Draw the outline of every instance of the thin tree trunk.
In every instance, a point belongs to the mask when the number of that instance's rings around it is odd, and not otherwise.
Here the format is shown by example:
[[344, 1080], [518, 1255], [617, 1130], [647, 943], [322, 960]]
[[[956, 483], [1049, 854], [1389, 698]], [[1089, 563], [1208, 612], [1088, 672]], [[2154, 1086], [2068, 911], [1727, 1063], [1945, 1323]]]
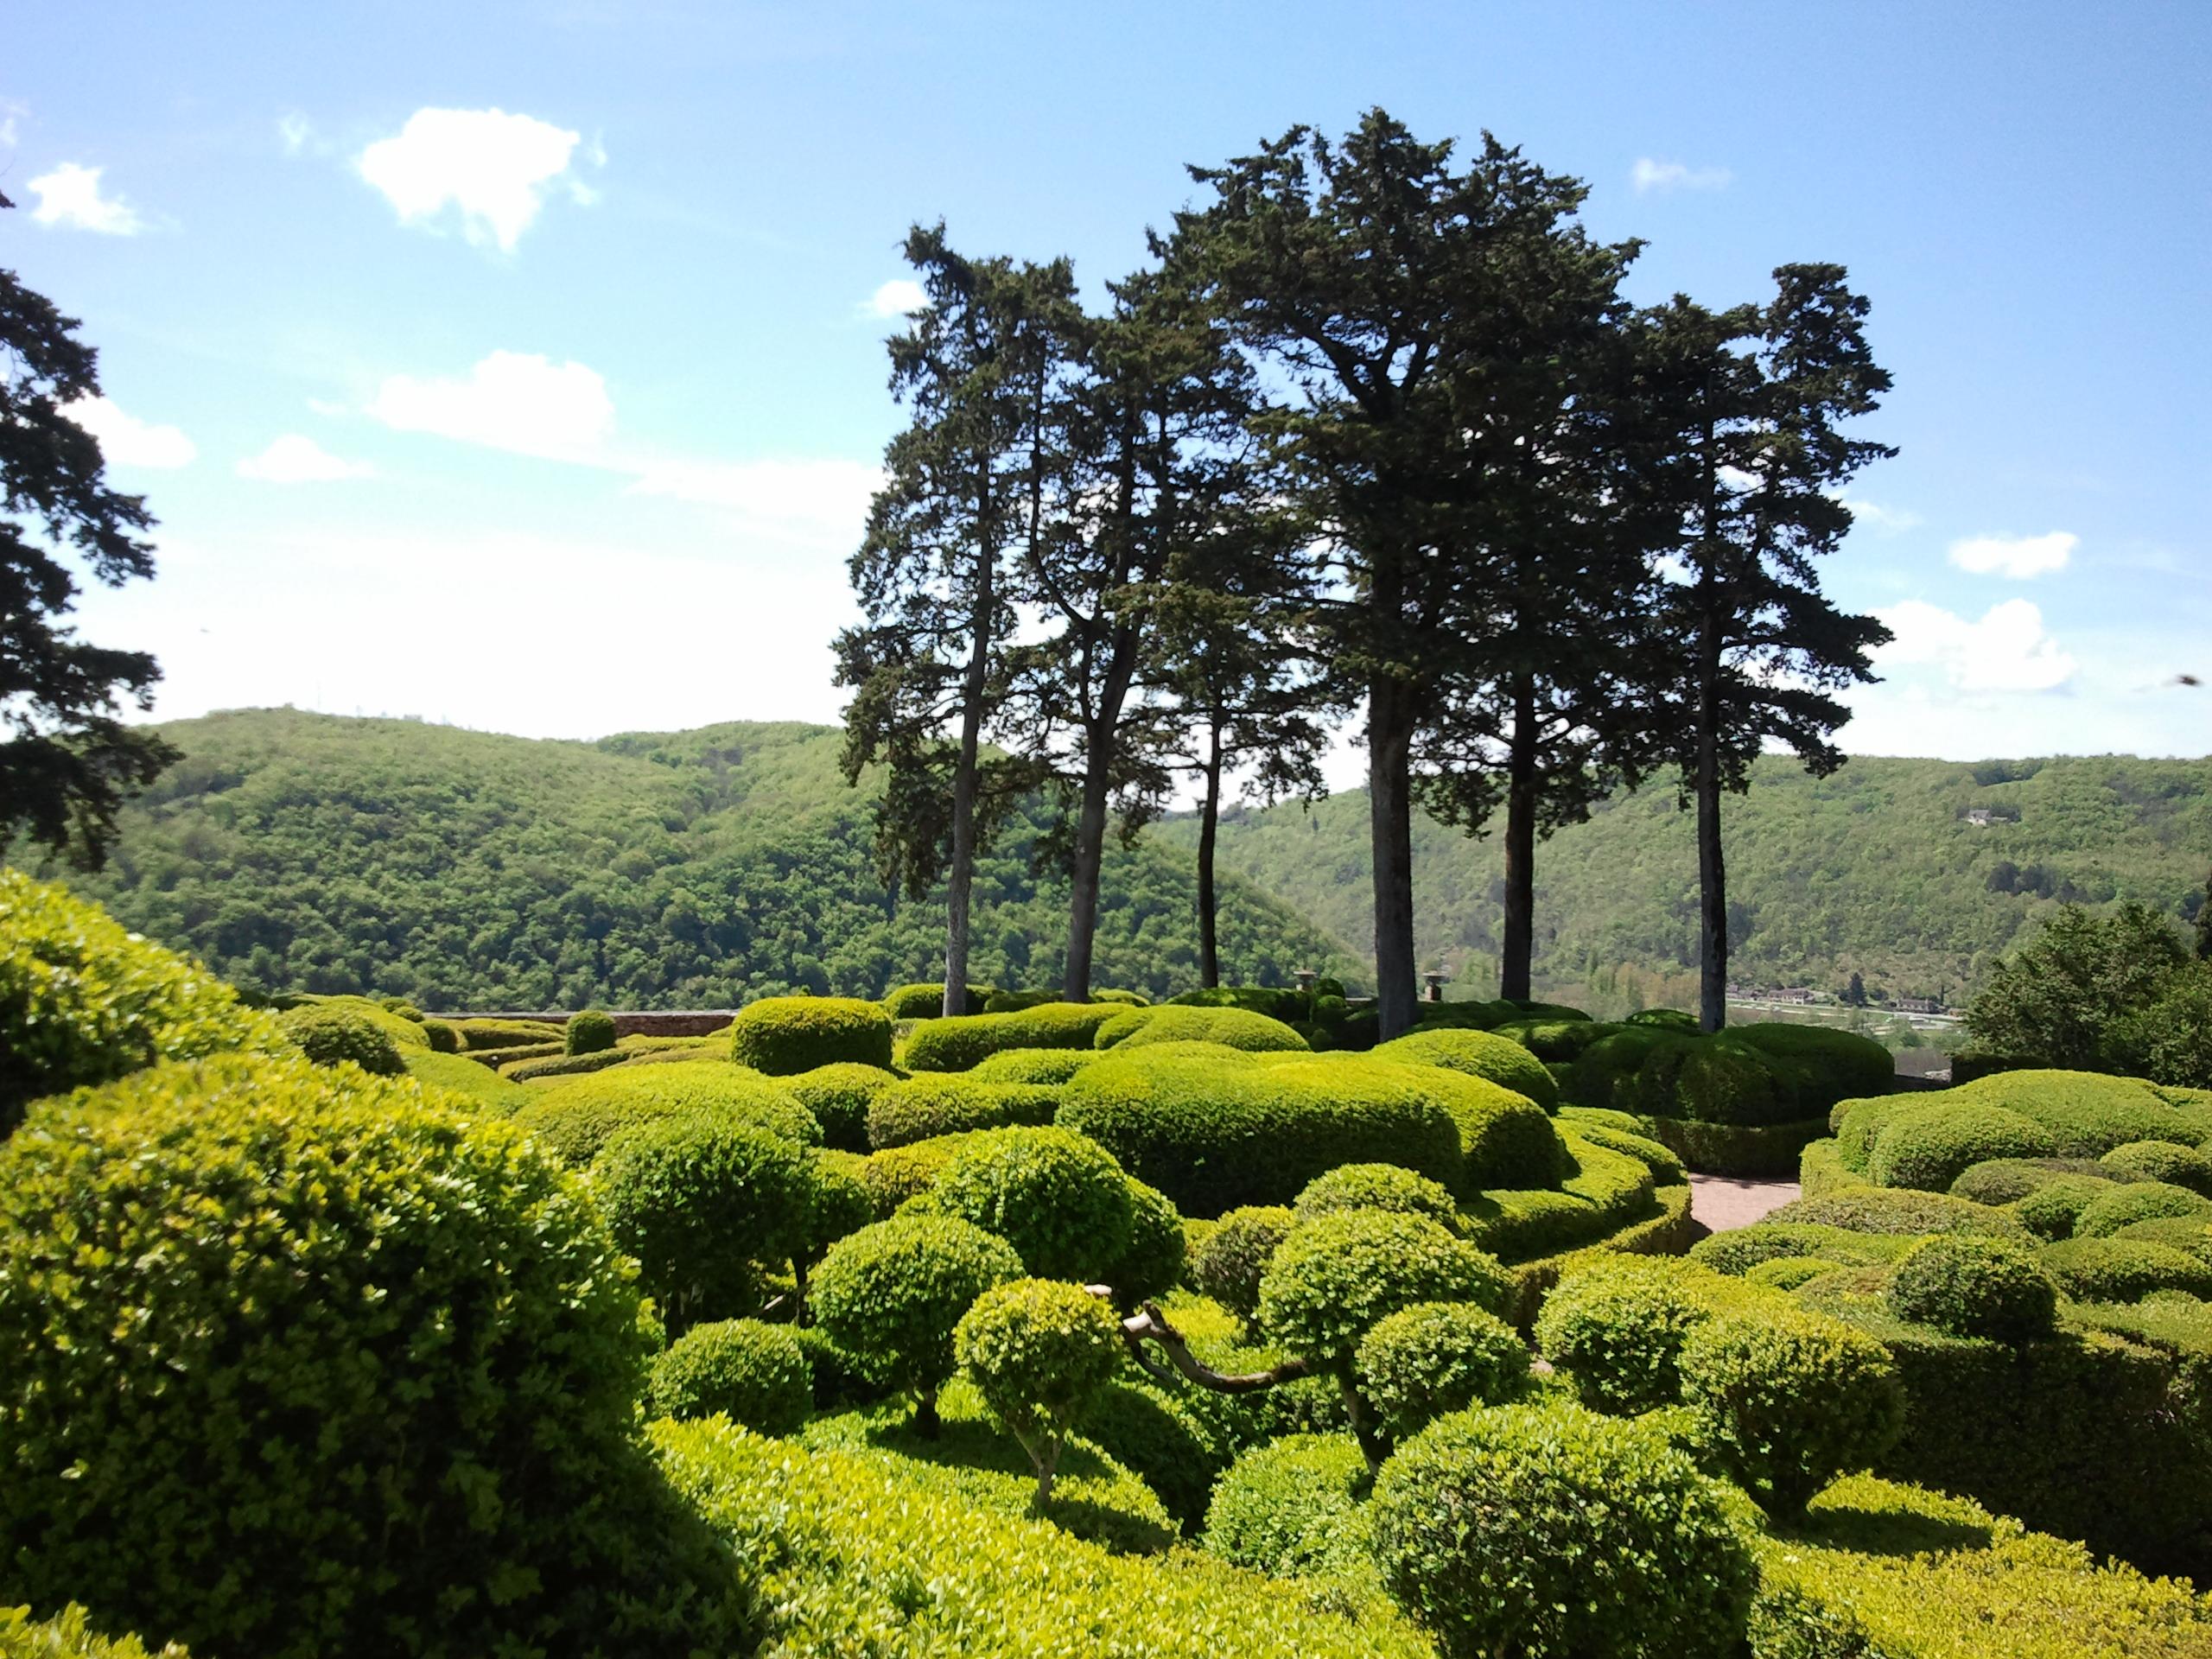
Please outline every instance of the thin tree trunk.
[[964, 1014], [969, 945], [970, 903], [976, 848], [975, 813], [981, 728], [994, 598], [995, 558], [987, 547], [980, 556], [976, 588], [972, 647], [964, 681], [959, 750], [954, 779], [950, 855], [947, 874], [948, 912], [943, 1011], [949, 1017]]
[[1209, 718], [1208, 749], [1204, 770], [1205, 789], [1198, 849], [1197, 880], [1201, 986], [1208, 990], [1217, 988], [1220, 982], [1215, 862], [1223, 766], [1223, 719], [1217, 710]]
[[1701, 645], [1697, 720], [1694, 788], [1700, 881], [1700, 1029], [1708, 1033], [1719, 1032], [1726, 1024], [1726, 990], [1729, 947], [1724, 860], [1721, 837], [1719, 740], [1719, 696], [1718, 652], [1708, 613]]
[[1513, 690], [1514, 724], [1508, 756], [1507, 820], [1504, 836], [1504, 891], [1501, 945], [1500, 995], [1505, 998], [1526, 1001], [1530, 996], [1533, 945], [1533, 875], [1537, 799], [1536, 711], [1533, 682], [1524, 674], [1516, 677]]
[[1376, 995], [1379, 1039], [1388, 1040], [1408, 1031], [1414, 1022], [1416, 969], [1414, 950], [1410, 838], [1411, 801], [1409, 769], [1412, 728], [1408, 690], [1400, 681], [1379, 676], [1370, 684], [1368, 721], [1369, 778], [1375, 913]]
[[1102, 721], [1108, 733], [1103, 735], [1095, 728], [1086, 741], [1086, 758], [1071, 862], [1071, 907], [1064, 993], [1068, 1001], [1089, 1001], [1108, 802], [1113, 725]]

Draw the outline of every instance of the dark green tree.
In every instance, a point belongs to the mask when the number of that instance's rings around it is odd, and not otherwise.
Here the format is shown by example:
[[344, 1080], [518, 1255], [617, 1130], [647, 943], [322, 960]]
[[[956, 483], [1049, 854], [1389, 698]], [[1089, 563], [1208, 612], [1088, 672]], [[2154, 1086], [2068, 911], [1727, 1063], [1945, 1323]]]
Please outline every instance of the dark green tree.
[[2103, 916], [2073, 904], [2061, 907], [2033, 939], [1995, 966], [1966, 1011], [1965, 1026], [1975, 1049], [2018, 1063], [2063, 1069], [2107, 1071], [2126, 1069], [2126, 1057], [2113, 1038], [2129, 1018], [2155, 1003], [2191, 958], [2171, 919], [2132, 901]]
[[2196, 914], [2195, 924], [2195, 955], [2200, 961], [2212, 961], [2212, 874], [2208, 874], [2202, 901]]
[[142, 499], [109, 487], [98, 442], [63, 412], [67, 404], [99, 394], [96, 351], [76, 338], [77, 321], [0, 269], [0, 852], [20, 837], [84, 868], [99, 869], [116, 834], [115, 815], [123, 800], [179, 757], [153, 733], [122, 722], [123, 702], [149, 709], [160, 671], [150, 654], [101, 648], [82, 639], [66, 620], [80, 591], [75, 569], [111, 587], [154, 575], [153, 550], [144, 534], [155, 524]]
[[1867, 1006], [1868, 999], [1862, 975], [1855, 969], [1851, 972], [1842, 999], [1846, 1004], [1853, 1007], [1862, 1008]]
[[864, 621], [837, 637], [838, 683], [855, 689], [846, 715], [845, 776], [855, 783], [871, 764], [885, 766], [876, 844], [884, 874], [918, 898], [941, 873], [947, 886], [946, 1014], [962, 1012], [968, 975], [972, 884], [976, 855], [1035, 782], [1035, 767], [1018, 756], [983, 750], [986, 735], [1005, 712], [1018, 666], [1018, 591], [1010, 569], [1025, 543], [1040, 535], [1051, 457], [1036, 426], [1064, 358], [1059, 333], [1073, 308], [1071, 273], [1065, 261], [1042, 266], [968, 258], [950, 248], [942, 225], [910, 232], [905, 253], [921, 276], [927, 303], [890, 343], [893, 391], [912, 411], [912, 423], [887, 448], [887, 482], [873, 501], [865, 542], [849, 563]]
[[1212, 199], [1177, 220], [1206, 293], [1288, 396], [1259, 421], [1306, 507], [1324, 558], [1324, 601], [1314, 613], [1337, 697], [1364, 705], [1375, 899], [1377, 1014], [1385, 1038], [1410, 1025], [1415, 993], [1410, 827], [1417, 775], [1456, 762], [1438, 731], [1451, 720], [1453, 677], [1471, 672], [1470, 587], [1484, 574], [1469, 552], [1471, 516], [1497, 530], [1528, 486], [1523, 467], [1500, 464], [1517, 439], [1540, 444], [1548, 429], [1522, 400], [1503, 391], [1517, 378], [1504, 367], [1529, 346], [1527, 320], [1543, 312], [1562, 241], [1580, 245], [1571, 221], [1582, 187], [1541, 170], [1488, 136], [1470, 163], [1455, 166], [1452, 143], [1421, 143], [1388, 114], [1375, 110], [1339, 144], [1304, 126], [1222, 168], [1192, 169]]
[[1720, 804], [1723, 792], [1745, 790], [1751, 763], [1770, 740], [1785, 745], [1817, 776], [1834, 771], [1845, 758], [1830, 736], [1849, 716], [1836, 691], [1873, 678], [1869, 653], [1891, 636], [1878, 620], [1842, 612], [1821, 593], [1815, 560], [1838, 548], [1853, 523], [1840, 488], [1865, 466], [1894, 450], [1846, 434], [1845, 423], [1874, 410], [1891, 380], [1874, 362], [1863, 333], [1867, 302], [1850, 290], [1840, 265], [1781, 266], [1773, 300], [1715, 313], [1680, 296], [1640, 319], [1641, 381], [1649, 421], [1638, 442], [1643, 484], [1671, 506], [1672, 534], [1656, 550], [1669, 576], [1649, 631], [1656, 724], [1681, 768], [1683, 795], [1695, 804], [1700, 883], [1700, 1026], [1712, 1032], [1725, 1024], [1729, 935]]

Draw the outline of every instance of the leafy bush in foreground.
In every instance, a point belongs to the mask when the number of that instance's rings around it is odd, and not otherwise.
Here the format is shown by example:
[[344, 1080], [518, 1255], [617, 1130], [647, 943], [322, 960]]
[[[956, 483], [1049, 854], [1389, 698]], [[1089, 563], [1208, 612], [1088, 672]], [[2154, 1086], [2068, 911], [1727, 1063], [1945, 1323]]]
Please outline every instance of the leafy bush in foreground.
[[645, 1396], [652, 1414], [683, 1420], [724, 1414], [733, 1421], [763, 1435], [787, 1435], [798, 1430], [812, 1409], [810, 1363], [792, 1329], [745, 1319], [696, 1325], [654, 1360]]
[[956, 1362], [973, 1380], [986, 1405], [1021, 1445], [1038, 1476], [1037, 1503], [1047, 1503], [1065, 1442], [1094, 1396], [1113, 1378], [1123, 1356], [1121, 1327], [1108, 1306], [1077, 1285], [1038, 1277], [998, 1285], [978, 1297], [954, 1328]]
[[1364, 1504], [1374, 1476], [1359, 1446], [1350, 1435], [1335, 1433], [1293, 1435], [1264, 1443], [1239, 1457], [1215, 1486], [1207, 1510], [1204, 1541], [1207, 1552], [1235, 1565], [1278, 1578], [1373, 1574], [1373, 1534]]
[[2058, 1287], [2029, 1250], [2005, 1241], [1961, 1236], [1937, 1236], [1917, 1246], [1901, 1262], [1887, 1292], [1891, 1308], [1901, 1319], [1932, 1325], [1955, 1336], [1985, 1338], [2015, 1344], [2049, 1334], [2054, 1327]]
[[972, 1223], [1011, 1243], [1035, 1278], [1092, 1282], [1104, 1274], [1129, 1244], [1133, 1217], [1128, 1181], [1109, 1153], [1083, 1136], [1050, 1127], [1010, 1129], [962, 1149], [947, 1163], [933, 1190], [942, 1212]]
[[1478, 1406], [1505, 1403], [1524, 1392], [1529, 1379], [1530, 1354], [1518, 1335], [1499, 1318], [1469, 1302], [1418, 1303], [1382, 1318], [1370, 1330], [1355, 1355], [1355, 1376], [1386, 1431], [1398, 1438], [1408, 1437], [1440, 1416]]

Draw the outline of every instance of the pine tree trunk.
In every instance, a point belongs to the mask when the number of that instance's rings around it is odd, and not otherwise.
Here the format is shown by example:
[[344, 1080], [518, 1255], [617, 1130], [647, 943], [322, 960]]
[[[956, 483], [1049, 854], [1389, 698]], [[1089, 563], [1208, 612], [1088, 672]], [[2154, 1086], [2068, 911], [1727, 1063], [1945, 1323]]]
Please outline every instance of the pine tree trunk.
[[1702, 648], [1697, 721], [1694, 789], [1700, 882], [1700, 1029], [1712, 1033], [1725, 1026], [1728, 948], [1726, 880], [1720, 826], [1720, 788], [1719, 746], [1719, 694], [1718, 652], [1708, 641]]
[[1410, 832], [1411, 807], [1409, 765], [1412, 733], [1410, 699], [1402, 682], [1378, 675], [1370, 684], [1368, 720], [1368, 749], [1376, 939], [1376, 1005], [1379, 1039], [1386, 1041], [1408, 1030], [1414, 1022], [1416, 972], [1414, 933]]
[[995, 560], [987, 551], [980, 560], [976, 579], [971, 652], [964, 682], [959, 748], [953, 785], [950, 855], [947, 872], [948, 917], [943, 1008], [945, 1017], [964, 1014], [969, 946], [970, 904], [976, 849], [976, 801], [982, 709], [994, 600]]
[[1070, 1002], [1089, 1001], [1108, 802], [1111, 737], [1102, 738], [1095, 734], [1086, 744], [1087, 755], [1071, 861], [1071, 906], [1064, 994]]
[[1533, 949], [1533, 868], [1537, 801], [1536, 715], [1534, 686], [1525, 675], [1516, 680], [1513, 695], [1514, 723], [1508, 758], [1507, 820], [1504, 838], [1504, 888], [1501, 944], [1500, 996], [1518, 1001], [1529, 1000]]
[[1209, 744], [1205, 771], [1205, 791], [1198, 847], [1197, 880], [1201, 985], [1208, 990], [1220, 985], [1215, 862], [1223, 766], [1223, 721], [1217, 712], [1209, 719]]

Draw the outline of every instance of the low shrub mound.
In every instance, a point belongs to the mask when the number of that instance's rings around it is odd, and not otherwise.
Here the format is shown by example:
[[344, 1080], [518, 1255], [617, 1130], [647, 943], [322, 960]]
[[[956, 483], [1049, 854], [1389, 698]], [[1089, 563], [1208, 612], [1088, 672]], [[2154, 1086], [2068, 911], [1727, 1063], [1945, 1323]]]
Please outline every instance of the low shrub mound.
[[1372, 1575], [1373, 1535], [1363, 1503], [1373, 1478], [1361, 1448], [1350, 1435], [1303, 1433], [1267, 1442], [1241, 1455], [1217, 1484], [1206, 1510], [1204, 1544], [1207, 1552], [1241, 1567], [1278, 1578]]
[[618, 1041], [615, 1024], [612, 1015], [601, 1010], [584, 1010], [572, 1016], [563, 1028], [564, 1052], [572, 1056], [591, 1055], [613, 1050]]
[[2113, 1190], [2115, 1183], [2101, 1177], [2071, 1175], [2055, 1178], [2005, 1207], [2025, 1230], [2038, 1239], [2055, 1242], [2072, 1237], [2083, 1211]]
[[1273, 1255], [1261, 1281], [1257, 1321], [1270, 1337], [1291, 1351], [1349, 1379], [1360, 1342], [1388, 1314], [1424, 1301], [1466, 1301], [1494, 1313], [1503, 1306], [1508, 1281], [1495, 1260], [1429, 1219], [1387, 1211], [1338, 1211], [1298, 1224]]
[[1671, 1405], [1680, 1398], [1679, 1355], [1692, 1332], [1711, 1319], [1716, 1306], [1725, 1305], [1729, 1288], [1714, 1274], [1670, 1257], [1624, 1257], [1587, 1266], [1564, 1277], [1545, 1300], [1534, 1329], [1537, 1350], [1567, 1377], [1586, 1405], [1616, 1414], [1636, 1414]]
[[811, 1112], [821, 1126], [825, 1146], [861, 1154], [870, 1150], [868, 1127], [868, 1112], [876, 1097], [899, 1080], [895, 1071], [859, 1062], [838, 1062], [787, 1077], [783, 1085]]
[[1504, 1403], [1523, 1394], [1529, 1382], [1530, 1354], [1516, 1333], [1500, 1319], [1474, 1305], [1457, 1302], [1418, 1303], [1382, 1318], [1367, 1332], [1355, 1356], [1354, 1376], [1387, 1432], [1401, 1439], [1412, 1435], [1439, 1417], [1477, 1406]]
[[968, 1076], [924, 1073], [894, 1082], [876, 1093], [869, 1103], [867, 1122], [868, 1143], [879, 1151], [950, 1135], [1018, 1125], [1036, 1126], [1050, 1123], [1062, 1103], [1059, 1091], [1046, 1085], [979, 1082]]
[[696, 1325], [655, 1359], [649, 1376], [645, 1398], [652, 1414], [684, 1420], [723, 1414], [732, 1421], [761, 1434], [781, 1436], [796, 1433], [812, 1411], [811, 1366], [793, 1329], [746, 1319]]
[[2151, 1243], [2181, 1249], [2204, 1262], [2212, 1262], [2212, 1218], [2195, 1217], [2190, 1217], [2153, 1219], [2134, 1223], [2122, 1229], [2114, 1236], [2117, 1240]]
[[2090, 1200], [2078, 1213], [2073, 1231], [2075, 1237], [2107, 1236], [2134, 1223], [2155, 1219], [2212, 1217], [2212, 1201], [2188, 1188], [2152, 1179], [2114, 1185]]
[[2067, 1296], [2083, 1302], [2133, 1303], [2159, 1291], [2178, 1291], [2212, 1300], [2212, 1267], [2196, 1255], [2156, 1242], [2112, 1237], [2069, 1239], [2044, 1247], [2039, 1253], [2039, 1261]]
[[1803, 1260], [1837, 1267], [1866, 1268], [1893, 1264], [1916, 1246], [1918, 1236], [1908, 1234], [1866, 1233], [1823, 1224], [1764, 1222], [1749, 1227], [1726, 1230], [1699, 1241], [1688, 1252], [1691, 1262], [1725, 1275], [1745, 1276], [1761, 1264], [1782, 1260]]
[[[918, 982], [898, 987], [885, 996], [882, 1005], [888, 1017], [896, 1021], [936, 1019], [944, 1016], [944, 987], [942, 982]], [[963, 1014], [982, 1014], [994, 988], [969, 984], [964, 988]]]
[[1298, 1218], [1287, 1205], [1242, 1206], [1222, 1216], [1190, 1255], [1190, 1276], [1198, 1290], [1249, 1322], [1257, 1313], [1260, 1282], [1274, 1254], [1295, 1225]]
[[1187, 1238], [1183, 1217], [1166, 1195], [1143, 1183], [1124, 1178], [1131, 1205], [1128, 1243], [1107, 1265], [1102, 1277], [1114, 1290], [1116, 1305], [1127, 1311], [1143, 1300], [1164, 1295], [1182, 1281], [1186, 1262]]
[[1109, 1153], [1085, 1137], [1064, 1129], [1047, 1127], [1010, 1129], [963, 1148], [949, 1160], [932, 1190], [939, 1212], [970, 1222], [1012, 1244], [1031, 1274], [1038, 1278], [1090, 1282], [1100, 1280], [1121, 1258], [1132, 1237], [1133, 1206], [1128, 1179]]
[[985, 1001], [982, 1011], [989, 1014], [1020, 1012], [1063, 1000], [1059, 992], [1040, 988], [1029, 990], [999, 989], [993, 992]]
[[465, 1051], [472, 1054], [548, 1046], [561, 1047], [564, 1036], [561, 1027], [546, 1021], [479, 1018], [453, 1021]]
[[1449, 1659], [1484, 1659], [1503, 1653], [1647, 1656], [1731, 1653], [1738, 1644], [1756, 1573], [1725, 1494], [1654, 1431], [1560, 1403], [1463, 1413], [1441, 1419], [1399, 1450], [1377, 1478], [1371, 1509], [1376, 1555], [1391, 1592], [1428, 1628]]
[[330, 1067], [348, 1062], [373, 1075], [390, 1077], [403, 1075], [407, 1069], [399, 1046], [388, 1033], [358, 1013], [336, 1006], [310, 1004], [286, 1012], [277, 1020], [281, 1031], [315, 1065]]
[[0, 1137], [12, 1129], [29, 1100], [105, 1082], [163, 1060], [192, 1059], [228, 1051], [275, 1053], [290, 1047], [270, 1016], [242, 1005], [232, 989], [194, 963], [127, 932], [99, 906], [10, 868], [0, 868]]
[[2179, 1185], [2206, 1198], [2212, 1198], [2212, 1158], [2194, 1146], [2183, 1146], [2164, 1141], [2144, 1141], [2124, 1143], [2104, 1154], [2098, 1164], [2125, 1179]]
[[1098, 1051], [1089, 1049], [1008, 1049], [988, 1056], [966, 1074], [976, 1082], [1052, 1085], [1065, 1084], [1098, 1057]]
[[1876, 1137], [1867, 1158], [1866, 1173], [1877, 1185], [1942, 1193], [1971, 1166], [1992, 1159], [2056, 1156], [2063, 1149], [2061, 1139], [2042, 1123], [1998, 1106], [1936, 1096], [1925, 1105], [1896, 1113]]
[[1545, 1066], [1524, 1045], [1490, 1032], [1468, 1029], [1420, 1028], [1378, 1046], [1372, 1052], [1378, 1058], [1446, 1068], [1481, 1078], [1529, 1098], [1548, 1111], [1559, 1105], [1558, 1084]]
[[[563, 1643], [581, 1630], [623, 1630], [629, 1651], [671, 1655], [743, 1642], [723, 1601], [728, 1575], [663, 1497], [631, 1439], [647, 1353], [637, 1290], [583, 1186], [504, 1124], [453, 1117], [413, 1082], [232, 1055], [141, 1071], [84, 1101], [45, 1108], [0, 1151], [0, 1423], [10, 1466], [0, 1486], [0, 1541], [10, 1591], [50, 1608], [82, 1597], [105, 1619], [177, 1637], [204, 1654], [464, 1656]], [[82, 1251], [93, 1238], [138, 1271], [86, 1273]]]
[[1934, 1236], [1916, 1247], [1900, 1263], [1888, 1289], [1889, 1307], [1900, 1319], [1931, 1325], [1954, 1336], [1984, 1338], [2015, 1345], [2050, 1334], [2055, 1324], [2058, 1286], [2028, 1249], [2003, 1240], [1953, 1235]]
[[1348, 1164], [1317, 1178], [1300, 1191], [1292, 1209], [1300, 1221], [1344, 1210], [1379, 1210], [1423, 1217], [1457, 1232], [1461, 1226], [1459, 1207], [1449, 1192], [1440, 1183], [1394, 1164]]
[[1104, 1051], [1123, 1046], [1141, 1047], [1163, 1043], [1192, 1041], [1207, 1042], [1247, 1052], [1305, 1052], [1310, 1046], [1289, 1025], [1264, 1014], [1234, 1007], [1210, 1008], [1169, 1005], [1140, 1009], [1124, 1009], [1096, 1028], [1094, 1046]]
[[979, 1295], [954, 1328], [956, 1361], [974, 1382], [986, 1406], [1020, 1444], [1037, 1476], [1037, 1503], [1046, 1504], [1066, 1440], [1094, 1399], [1113, 1377], [1122, 1360], [1122, 1330], [1109, 1308], [1078, 1285], [1042, 1278], [1029, 1278], [1000, 1285]]
[[925, 1434], [935, 1431], [937, 1391], [955, 1372], [954, 1331], [961, 1317], [983, 1292], [1024, 1275], [1022, 1261], [1011, 1245], [971, 1224], [949, 1217], [911, 1217], [874, 1223], [831, 1246], [813, 1274], [809, 1302], [823, 1332], [880, 1386], [913, 1395], [918, 1406], [917, 1424]]
[[1859, 1188], [1821, 1197], [1796, 1199], [1770, 1211], [1764, 1219], [1770, 1224], [1801, 1224], [1834, 1227], [1850, 1231], [1900, 1236], [1932, 1233], [1963, 1233], [2019, 1240], [2024, 1235], [2017, 1221], [2005, 1211], [1933, 1192]]
[[575, 1166], [588, 1166], [616, 1131], [655, 1119], [702, 1112], [762, 1127], [802, 1145], [819, 1145], [823, 1137], [819, 1123], [787, 1089], [756, 1073], [719, 1062], [714, 1065], [619, 1067], [549, 1086], [514, 1115], [516, 1123], [562, 1160]]
[[506, 1117], [537, 1097], [536, 1092], [524, 1089], [473, 1060], [460, 1055], [411, 1050], [404, 1058], [407, 1073], [417, 1081], [450, 1096], [458, 1096], [475, 1109]]
[[901, 1064], [911, 1071], [968, 1071], [993, 1054], [1013, 1049], [1093, 1049], [1096, 1033], [1108, 1021], [1127, 1016], [1130, 1011], [1117, 1005], [1055, 1003], [1016, 1013], [960, 1016], [926, 1020], [907, 1036], [899, 1057]]
[[887, 1069], [892, 1065], [893, 1021], [880, 1004], [847, 998], [801, 996], [764, 999], [741, 1010], [729, 1027], [730, 1058], [766, 1076], [793, 1076], [837, 1063], [857, 1063]]
[[2004, 1158], [1985, 1160], [1968, 1167], [1953, 1183], [1948, 1195], [1989, 1206], [2008, 1205], [2050, 1185], [2070, 1178], [2118, 1179], [2121, 1173], [2092, 1160]]

